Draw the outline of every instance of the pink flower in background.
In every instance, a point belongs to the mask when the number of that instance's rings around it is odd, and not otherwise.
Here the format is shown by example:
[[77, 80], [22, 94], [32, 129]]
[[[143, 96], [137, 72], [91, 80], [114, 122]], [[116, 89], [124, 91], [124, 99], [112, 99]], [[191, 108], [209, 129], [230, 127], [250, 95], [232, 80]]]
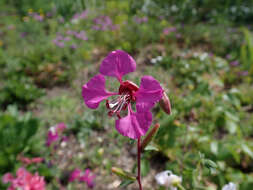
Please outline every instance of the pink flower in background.
[[69, 181], [70, 182], [76, 181], [75, 180], [80, 178], [81, 172], [81, 170], [80, 169], [76, 169], [70, 174]]
[[89, 188], [93, 188], [95, 184], [94, 181], [94, 180], [96, 176], [91, 174], [91, 173], [90, 169], [86, 169], [84, 174], [82, 175], [81, 176], [79, 180], [82, 182], [86, 182], [86, 183]]
[[50, 130], [47, 135], [47, 140], [46, 145], [49, 146], [54, 142], [56, 142], [59, 138], [58, 133], [56, 132], [54, 132]]
[[53, 143], [59, 140], [60, 137], [59, 137], [62, 132], [66, 129], [66, 125], [64, 123], [60, 123], [55, 126], [50, 127], [50, 131], [49, 129], [47, 136], [47, 140], [46, 145], [49, 146]]
[[94, 180], [96, 176], [93, 173], [92, 175], [90, 169], [86, 169], [84, 173], [79, 169], [75, 169], [70, 175], [69, 180], [69, 182], [74, 182], [72, 181], [79, 180], [81, 182], [85, 182], [89, 188], [93, 188], [95, 185]]
[[[117, 131], [124, 136], [126, 136], [132, 139], [137, 139], [146, 134], [152, 122], [152, 115], [150, 110], [163, 96], [164, 91], [157, 80], [156, 80], [151, 76], [144, 76], [141, 78], [140, 87], [128, 80], [124, 81], [122, 79], [123, 76], [127, 74], [136, 70], [136, 64], [134, 59], [130, 55], [125, 52], [121, 50], [111, 51], [107, 56], [102, 62], [100, 69], [100, 73], [90, 79], [90, 81], [82, 87], [82, 94], [85, 103], [88, 107], [92, 109], [96, 109], [99, 105], [101, 101], [106, 100], [106, 105], [109, 111], [109, 116], [117, 115], [118, 117], [115, 123]], [[109, 76], [118, 79], [120, 84], [118, 92], [108, 92], [105, 88], [105, 76]], [[120, 114], [122, 110], [128, 109], [128, 114], [122, 118]], [[136, 112], [132, 111], [131, 103], [133, 103], [136, 102]], [[111, 96], [117, 96], [114, 100], [111, 101], [107, 100]]]
[[44, 159], [40, 157], [36, 157], [32, 158], [25, 157], [21, 155], [19, 155], [17, 159], [23, 163], [23, 164], [28, 165], [32, 164], [41, 163]]
[[8, 183], [12, 183], [11, 184], [8, 188], [8, 190], [16, 190], [20, 189], [25, 190], [46, 190], [45, 184], [44, 177], [39, 176], [38, 173], [33, 174], [29, 172], [24, 168], [19, 168], [17, 172], [16, 173], [16, 177], [15, 177], [11, 175], [13, 174], [7, 173], [3, 176], [2, 180], [4, 184]]
[[6, 173], [2, 178], [2, 182], [5, 184], [10, 182], [15, 179], [11, 173]]
[[63, 123], [60, 123], [55, 127], [57, 132], [61, 133], [62, 132], [66, 129], [66, 127], [65, 123], [61, 122]]

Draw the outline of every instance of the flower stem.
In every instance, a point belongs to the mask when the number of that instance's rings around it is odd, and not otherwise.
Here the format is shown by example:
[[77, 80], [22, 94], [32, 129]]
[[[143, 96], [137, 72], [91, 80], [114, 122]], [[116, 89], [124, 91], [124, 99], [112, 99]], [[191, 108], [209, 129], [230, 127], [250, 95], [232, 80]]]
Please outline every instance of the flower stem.
[[185, 190], [185, 188], [180, 184], [178, 184], [177, 187], [181, 190]]
[[138, 167], [138, 172], [137, 179], [139, 186], [139, 190], [142, 190], [141, 177], [141, 138], [138, 138], [137, 148], [138, 154], [138, 158], [136, 159], [138, 159], [137, 163]]

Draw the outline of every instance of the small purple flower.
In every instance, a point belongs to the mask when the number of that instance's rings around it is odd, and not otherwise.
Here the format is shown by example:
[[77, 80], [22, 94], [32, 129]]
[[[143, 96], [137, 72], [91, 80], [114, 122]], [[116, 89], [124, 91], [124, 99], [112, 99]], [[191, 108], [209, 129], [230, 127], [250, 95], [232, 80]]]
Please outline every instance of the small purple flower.
[[7, 28], [8, 30], [12, 30], [15, 29], [15, 26], [11, 24], [12, 25], [8, 25]]
[[148, 22], [148, 17], [144, 16], [145, 17], [135, 17], [134, 20], [137, 24], [140, 24]]
[[48, 12], [47, 11], [46, 16], [49, 18], [53, 17], [53, 12]]
[[59, 40], [64, 40], [64, 37], [60, 34], [58, 34], [56, 38], [56, 40], [61, 41]]
[[229, 65], [234, 66], [238, 66], [239, 65], [239, 61], [236, 60], [229, 63], [231, 64]]
[[116, 28], [114, 24], [113, 26], [112, 19], [111, 21], [110, 17], [102, 15], [103, 16], [99, 16], [93, 19], [94, 26], [93, 24], [92, 28], [93, 30], [102, 31], [110, 30], [114, 30]]
[[25, 38], [28, 34], [27, 32], [22, 32], [20, 35], [21, 38]]
[[76, 33], [75, 32], [75, 37], [79, 39], [81, 39], [85, 41], [88, 40], [88, 39], [84, 30], [81, 31]]
[[71, 38], [67, 36], [68, 37], [64, 37], [63, 40], [66, 41], [70, 41], [71, 39]]
[[229, 54], [227, 54], [226, 57], [226, 59], [231, 59], [233, 57]]
[[34, 19], [38, 21], [42, 22], [44, 18], [42, 18], [44, 17], [38, 14], [37, 14], [33, 16]]
[[75, 44], [73, 44], [69, 47], [72, 49], [77, 49], [77, 45]]
[[68, 35], [74, 35], [75, 33], [75, 31], [71, 30], [67, 30], [66, 33]]
[[83, 19], [87, 18], [88, 12], [88, 10], [84, 10], [80, 15], [81, 16], [78, 18]]
[[[101, 101], [106, 100], [106, 105], [109, 111], [108, 114], [110, 116], [117, 115], [119, 119], [115, 121], [116, 129], [119, 133], [132, 139], [137, 139], [146, 134], [152, 122], [152, 115], [150, 110], [163, 96], [164, 91], [157, 80], [156, 80], [151, 76], [145, 76], [141, 78], [141, 82], [139, 87], [131, 81], [122, 81], [122, 77], [127, 74], [136, 70], [136, 64], [134, 59], [130, 55], [125, 52], [121, 50], [117, 50], [110, 52], [104, 60], [103, 60], [99, 70], [100, 74], [97, 75], [90, 79], [90, 81], [82, 87], [82, 94], [85, 103], [88, 107], [92, 109], [96, 109], [99, 105]], [[118, 80], [120, 84], [118, 92], [108, 92], [105, 88], [105, 80], [104, 76], [114, 77]], [[125, 117], [121, 118], [120, 114], [122, 110], [128, 109], [128, 113]], [[136, 112], [132, 111], [131, 104], [131, 103], [136, 102]], [[111, 96], [116, 96], [116, 99], [110, 101], [106, 99]]]
[[61, 23], [64, 23], [65, 21], [63, 17], [61, 17], [57, 20]]
[[179, 32], [177, 35], [176, 33], [176, 38], [178, 38], [178, 39], [182, 37], [182, 36]]
[[237, 75], [242, 76], [246, 76], [250, 73], [247, 71], [241, 71], [237, 73], [239, 74]]
[[177, 30], [176, 27], [168, 27], [163, 29], [163, 33], [164, 35], [168, 35], [172, 32], [175, 32]]
[[54, 41], [55, 45], [61, 48], [63, 48], [65, 46], [64, 42], [59, 41], [55, 40]]
[[87, 18], [88, 11], [86, 10], [80, 13], [76, 13], [72, 18], [72, 20], [76, 20], [83, 19]]

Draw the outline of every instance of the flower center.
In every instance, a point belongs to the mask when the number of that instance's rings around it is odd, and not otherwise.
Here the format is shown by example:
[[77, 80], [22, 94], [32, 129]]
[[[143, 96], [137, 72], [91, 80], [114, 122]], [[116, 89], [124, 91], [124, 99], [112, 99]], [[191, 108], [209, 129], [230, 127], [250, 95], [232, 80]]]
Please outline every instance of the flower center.
[[137, 85], [130, 81], [125, 81], [123, 82], [122, 82], [119, 88], [119, 94], [116, 99], [109, 101], [110, 100], [106, 100], [106, 106], [108, 109], [109, 110], [108, 115], [111, 116], [115, 115], [116, 114], [120, 119], [120, 112], [121, 110], [125, 110], [130, 102], [136, 100], [134, 93], [139, 89]]

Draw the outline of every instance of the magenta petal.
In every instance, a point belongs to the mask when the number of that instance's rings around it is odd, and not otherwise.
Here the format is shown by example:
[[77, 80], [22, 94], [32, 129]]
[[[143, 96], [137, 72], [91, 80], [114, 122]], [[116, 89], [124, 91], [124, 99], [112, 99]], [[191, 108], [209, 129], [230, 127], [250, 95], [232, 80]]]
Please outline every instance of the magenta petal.
[[129, 112], [127, 116], [118, 120], [116, 120], [116, 128], [119, 133], [132, 139], [137, 139], [146, 134], [152, 122], [152, 114], [149, 112], [136, 113], [134, 112]]
[[58, 140], [59, 137], [57, 132], [53, 133], [55, 132], [49, 131], [47, 135], [47, 140], [46, 145], [49, 146], [54, 142]]
[[86, 182], [88, 177], [90, 173], [90, 169], [86, 169], [84, 174], [81, 176], [79, 180], [83, 182]]
[[69, 181], [70, 182], [72, 182], [79, 178], [81, 173], [81, 170], [77, 169], [76, 169], [70, 174]]
[[88, 177], [86, 182], [88, 187], [91, 188], [92, 188], [96, 185], [95, 184], [94, 180], [96, 176], [94, 175]]
[[82, 90], [82, 95], [85, 103], [89, 108], [94, 109], [98, 107], [100, 102], [108, 98], [110, 96], [118, 94], [116, 93], [107, 92], [105, 89], [105, 79], [103, 75], [99, 74], [90, 79], [90, 80], [87, 84], [83, 85]]
[[143, 112], [148, 110], [152, 108], [155, 104], [157, 102], [163, 97], [163, 90], [161, 86], [158, 81], [151, 76], [146, 76], [142, 77], [139, 90], [137, 91], [135, 95], [136, 97], [136, 108], [138, 112]]
[[132, 72], [136, 70], [136, 63], [134, 59], [127, 53], [121, 50], [116, 50], [111, 52], [107, 55], [107, 56], [102, 62], [101, 66], [100, 67], [100, 73], [106, 76], [116, 77], [117, 78], [121, 81], [122, 76], [128, 73]]

